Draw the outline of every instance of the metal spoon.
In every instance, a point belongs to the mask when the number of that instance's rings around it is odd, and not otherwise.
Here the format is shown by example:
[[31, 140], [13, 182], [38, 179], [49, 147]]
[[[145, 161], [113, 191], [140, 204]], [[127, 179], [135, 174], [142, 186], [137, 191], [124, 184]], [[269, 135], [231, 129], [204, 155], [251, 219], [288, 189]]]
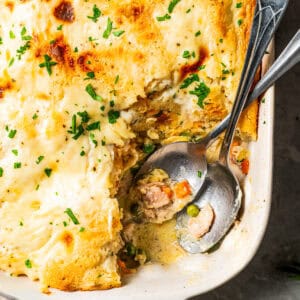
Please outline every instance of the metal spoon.
[[[191, 187], [192, 192], [191, 201], [195, 198], [204, 182], [207, 172], [206, 150], [211, 143], [227, 126], [229, 118], [227, 118], [222, 122], [209, 134], [199, 142], [178, 142], [166, 145], [165, 145], [153, 153], [144, 163], [136, 175], [132, 185], [134, 185], [137, 180], [154, 169], [163, 169], [169, 176], [172, 181], [178, 181], [187, 180]], [[271, 0], [258, 0], [256, 8], [256, 16], [253, 22], [252, 38], [250, 38], [249, 49], [254, 51], [257, 40], [262, 38], [262, 42], [260, 39], [260, 45], [264, 47], [260, 54], [261, 58], [281, 17], [287, 6], [287, 0], [281, 0], [277, 1]], [[260, 32], [260, 36], [258, 36], [258, 30], [261, 26], [261, 20], [263, 19], [272, 24], [272, 32]], [[247, 86], [251, 84], [253, 78], [248, 78]], [[261, 61], [257, 59], [255, 70], [260, 62]], [[198, 176], [199, 172], [202, 176]]]
[[[203, 207], [208, 203], [213, 208], [215, 215], [215, 220], [209, 232], [200, 239], [195, 239], [188, 231], [187, 226], [189, 218], [184, 210], [178, 214], [176, 226], [180, 245], [186, 250], [191, 253], [205, 252], [215, 245], [226, 233], [231, 225], [234, 221], [240, 205], [241, 197], [241, 190], [235, 178], [231, 173], [228, 167], [228, 155], [222, 152], [222, 161], [226, 157], [225, 165], [217, 163], [208, 166], [208, 170], [207, 177], [200, 195], [194, 203], [199, 207]], [[282, 53], [277, 59], [272, 66], [257, 85], [248, 99], [248, 103], [250, 103], [265, 91], [269, 87], [281, 76], [296, 64], [300, 62], [300, 29]], [[229, 147], [226, 150], [228, 153]]]

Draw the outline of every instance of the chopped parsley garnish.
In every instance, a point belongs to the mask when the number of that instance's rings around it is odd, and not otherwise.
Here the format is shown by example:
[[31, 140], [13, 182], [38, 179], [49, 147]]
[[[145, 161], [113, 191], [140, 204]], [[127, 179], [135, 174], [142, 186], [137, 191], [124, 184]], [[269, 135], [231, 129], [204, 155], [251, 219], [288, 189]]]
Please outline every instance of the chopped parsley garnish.
[[80, 227], [79, 233], [80, 232], [84, 232], [85, 230], [85, 228], [84, 227]]
[[22, 164], [21, 162], [15, 162], [14, 165], [14, 169], [18, 169], [21, 168]]
[[87, 74], [87, 76], [84, 80], [94, 79], [95, 77], [95, 73], [93, 72], [87, 72], [86, 76]]
[[147, 154], [150, 154], [154, 152], [155, 148], [156, 148], [154, 144], [144, 144], [143, 148], [143, 152]]
[[13, 138], [14, 138], [17, 132], [17, 130], [10, 130], [8, 134], [8, 137], [12, 139]]
[[4, 172], [3, 168], [1, 166], [0, 168], [0, 177], [2, 177]]
[[86, 154], [84, 150], [83, 149], [80, 153], [80, 156], [84, 156]]
[[84, 123], [87, 123], [90, 119], [90, 118], [87, 112], [85, 111], [81, 112], [78, 112], [77, 115], [82, 119], [80, 120]]
[[44, 158], [44, 156], [39, 156], [36, 161], [36, 164], [40, 164], [40, 163]]
[[101, 16], [101, 12], [99, 8], [95, 5], [93, 7], [93, 16], [88, 16], [86, 17], [92, 20], [92, 21], [96, 23], [97, 22], [99, 17]]
[[13, 149], [12, 152], [15, 156], [18, 156], [18, 150], [17, 149]]
[[45, 67], [49, 75], [49, 77], [52, 73], [52, 67], [58, 64], [57, 63], [57, 62], [52, 61], [52, 58], [46, 54], [45, 56], [44, 54], [44, 63], [39, 64], [40, 69], [41, 68]]
[[32, 268], [32, 264], [30, 260], [28, 259], [26, 259], [25, 262], [25, 266], [30, 269]]
[[88, 37], [88, 41], [92, 42], [97, 40], [97, 38], [94, 38], [90, 36]]
[[61, 26], [60, 24], [57, 28], [58, 31], [61, 31], [63, 27], [62, 23]]
[[180, 89], [186, 88], [194, 82], [197, 81], [199, 82], [200, 80], [198, 74], [191, 74], [190, 76], [186, 78], [180, 86]]
[[100, 130], [100, 122], [98, 121], [93, 123], [92, 123], [88, 125], [87, 124], [86, 130], [89, 131], [96, 130]]
[[201, 35], [201, 31], [200, 30], [195, 33], [195, 37], [197, 37]]
[[76, 225], [80, 224], [78, 220], [71, 209], [69, 208], [68, 208], [63, 212], [65, 213], [69, 216], [73, 223]]
[[114, 36], [118, 37], [122, 35], [125, 31], [123, 30], [116, 30], [118, 31], [114, 31], [113, 34]]
[[23, 54], [24, 55], [26, 51], [26, 50], [30, 49], [30, 41], [27, 41], [22, 47], [21, 45], [19, 49], [17, 49], [16, 53], [17, 51], [17, 57], [20, 61]]
[[19, 221], [19, 226], [23, 226], [24, 225], [23, 221]]
[[206, 65], [202, 65], [198, 67], [198, 70], [202, 70], [205, 69]]
[[102, 98], [99, 94], [98, 96], [95, 90], [91, 84], [89, 84], [85, 87], [87, 88], [85, 89], [87, 93], [91, 96], [93, 100], [98, 101], [102, 101]]
[[0, 45], [3, 45], [3, 40], [1, 36], [0, 39]]
[[202, 172], [199, 170], [197, 173], [198, 177], [201, 178], [202, 176]]
[[50, 178], [52, 171], [52, 169], [50, 168], [45, 168], [44, 171], [48, 178], [49, 176]]
[[162, 22], [160, 21], [165, 21], [171, 19], [171, 16], [168, 14], [163, 15], [165, 16], [160, 16], [156, 17], [157, 21]]
[[111, 100], [109, 104], [111, 106], [109, 107], [114, 107], [115, 103], [114, 100]]
[[242, 6], [242, 2], [238, 2], [240, 3], [236, 3], [236, 8], [241, 8]]
[[27, 31], [27, 30], [24, 26], [21, 31], [21, 36], [22, 40], [29, 41], [33, 38], [32, 37], [28, 35], [26, 35]]
[[243, 24], [243, 20], [241, 19], [240, 18], [237, 22], [239, 27], [240, 26]]
[[75, 53], [79, 52], [78, 51], [78, 47], [75, 47], [74, 50]]
[[187, 10], [186, 11], [187, 14], [191, 12], [191, 9], [189, 9]]
[[181, 0], [172, 0], [169, 5], [168, 8], [168, 12], [171, 14], [173, 11], [175, 7], [180, 1]]
[[115, 79], [114, 84], [117, 84], [119, 80], [119, 75], [117, 75]]
[[15, 39], [16, 36], [15, 35], [13, 31], [11, 30], [10, 29], [9, 34], [10, 39]]
[[13, 56], [10, 60], [8, 65], [9, 67], [13, 65], [15, 59], [14, 58]]
[[223, 38], [220, 38], [219, 41], [221, 43], [223, 43]]
[[120, 113], [119, 111], [111, 110], [108, 113], [108, 119], [110, 124], [114, 124], [116, 123], [118, 118], [120, 117]]
[[35, 113], [32, 117], [33, 121], [34, 120], [38, 118], [38, 115]]
[[200, 106], [198, 107], [204, 108], [204, 102], [203, 102], [209, 94], [210, 93], [210, 89], [204, 82], [200, 82], [195, 88], [194, 90], [188, 92], [191, 93], [189, 94], [196, 95], [198, 98], [198, 102], [196, 103]]
[[107, 39], [110, 35], [112, 31], [113, 27], [113, 23], [109, 17], [107, 21], [107, 26], [104, 32], [103, 33], [103, 38]]
[[195, 56], [196, 56], [194, 51], [191, 52], [187, 50], [185, 50], [182, 55], [182, 57], [186, 59], [190, 59], [191, 57], [195, 58]]

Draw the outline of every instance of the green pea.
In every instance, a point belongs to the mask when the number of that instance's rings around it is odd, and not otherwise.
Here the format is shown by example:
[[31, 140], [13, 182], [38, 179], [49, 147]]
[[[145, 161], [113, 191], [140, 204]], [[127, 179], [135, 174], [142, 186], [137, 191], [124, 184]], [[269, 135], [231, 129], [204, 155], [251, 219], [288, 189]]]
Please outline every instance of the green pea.
[[196, 205], [192, 204], [188, 206], [187, 209], [187, 214], [191, 217], [197, 217], [199, 213], [200, 210], [199, 209]]

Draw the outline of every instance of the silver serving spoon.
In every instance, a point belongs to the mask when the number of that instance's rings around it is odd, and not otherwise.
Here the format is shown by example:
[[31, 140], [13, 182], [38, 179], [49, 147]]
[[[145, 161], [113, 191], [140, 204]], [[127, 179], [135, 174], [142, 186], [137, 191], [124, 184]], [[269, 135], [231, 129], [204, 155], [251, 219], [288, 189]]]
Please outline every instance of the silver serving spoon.
[[[209, 232], [199, 239], [195, 239], [188, 229], [188, 225], [189, 217], [185, 210], [178, 214], [176, 226], [180, 245], [186, 250], [191, 253], [205, 252], [215, 245], [226, 233], [235, 219], [240, 206], [242, 192], [237, 181], [231, 172], [228, 166], [228, 156], [229, 146], [221, 152], [221, 163], [208, 165], [208, 171], [206, 180], [199, 196], [194, 204], [201, 208], [208, 204], [212, 207], [215, 215], [214, 222]], [[300, 29], [282, 53], [277, 59], [272, 66], [257, 85], [249, 97], [247, 103], [250, 103], [260, 95], [286, 72], [296, 64], [300, 62]]]
[[[169, 176], [172, 181], [179, 182], [183, 180], [187, 180], [192, 190], [191, 201], [195, 198], [204, 182], [207, 172], [206, 150], [209, 146], [224, 130], [228, 124], [229, 118], [228, 116], [204, 138], [197, 142], [178, 142], [165, 145], [156, 151], [146, 160], [137, 173], [133, 182], [133, 186], [137, 180], [150, 172], [154, 169], [163, 169]], [[250, 38], [249, 47], [250, 50], [254, 50], [254, 46], [258, 38], [262, 38], [264, 47], [264, 50], [260, 51], [261, 56], [262, 56], [280, 19], [287, 6], [288, 0], [257, 0], [256, 15], [253, 22], [252, 38]], [[258, 27], [260, 29], [262, 17], [272, 24], [272, 32], [258, 32]], [[251, 84], [253, 78], [248, 78], [247, 86]], [[257, 67], [260, 62], [257, 58]], [[243, 97], [240, 93], [239, 97]], [[202, 173], [202, 176], [197, 175]]]

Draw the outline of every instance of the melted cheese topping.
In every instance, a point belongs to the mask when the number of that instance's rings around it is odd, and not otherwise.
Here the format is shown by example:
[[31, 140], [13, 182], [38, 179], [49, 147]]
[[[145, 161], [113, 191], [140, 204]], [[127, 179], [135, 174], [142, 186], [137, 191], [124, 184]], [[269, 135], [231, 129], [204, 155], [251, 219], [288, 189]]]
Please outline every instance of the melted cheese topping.
[[[115, 195], [121, 175], [141, 157], [143, 143], [164, 143], [187, 139], [183, 132], [200, 135], [205, 133], [227, 114], [233, 101], [242, 67], [255, 0], [242, 1], [242, 7], [237, 7], [237, 1], [197, 1], [191, 0], [179, 1], [172, 12], [168, 12], [169, 1], [116, 0], [106, 1], [60, 0], [40, 1], [2, 1], [0, 4], [0, 176], [0, 268], [14, 275], [24, 274], [41, 282], [42, 288], [53, 287], [69, 290], [104, 289], [121, 285], [115, 256], [122, 245], [119, 233], [121, 229], [121, 215]], [[197, 96], [191, 93], [201, 81], [210, 91], [200, 106]], [[179, 87], [191, 73], [197, 73], [200, 79], [186, 88]], [[167, 14], [172, 17], [162, 21], [158, 18]]]

